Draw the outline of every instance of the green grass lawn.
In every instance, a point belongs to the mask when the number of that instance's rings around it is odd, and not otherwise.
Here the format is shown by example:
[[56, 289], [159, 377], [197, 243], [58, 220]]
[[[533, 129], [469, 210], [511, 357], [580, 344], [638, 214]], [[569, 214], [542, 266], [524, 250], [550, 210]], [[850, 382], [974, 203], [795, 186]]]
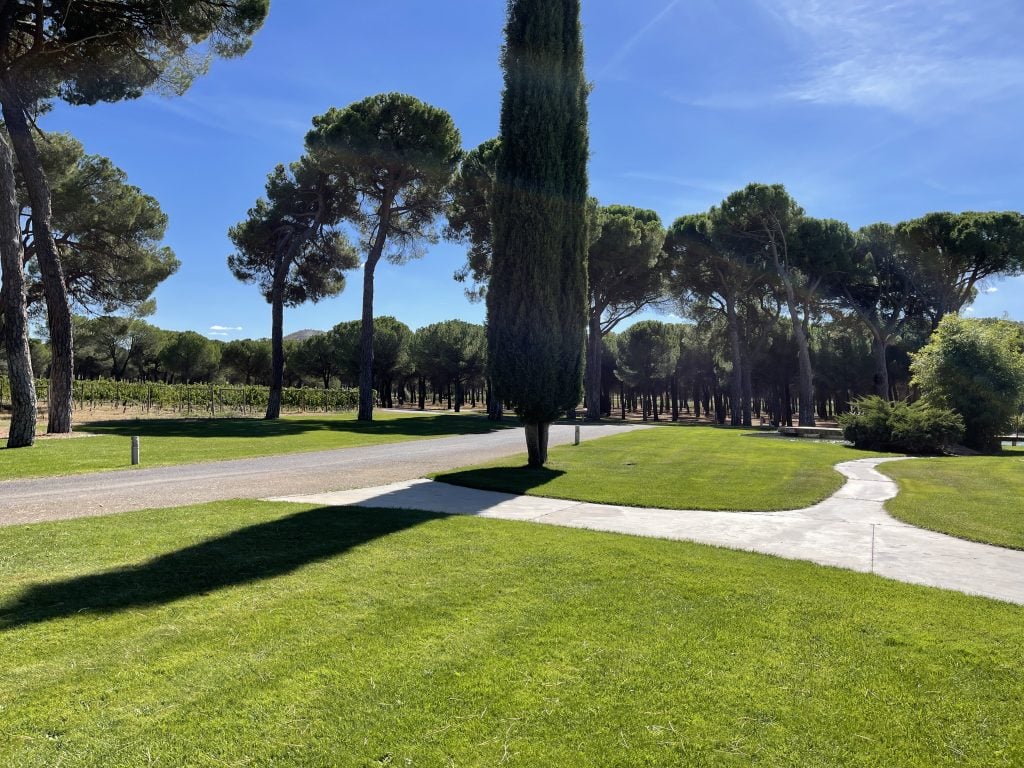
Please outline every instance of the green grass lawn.
[[550, 449], [547, 467], [535, 471], [525, 467], [525, 454], [475, 467], [434, 475], [437, 480], [483, 489], [621, 505], [710, 510], [777, 510], [799, 508], [821, 501], [843, 486], [843, 477], [831, 468], [839, 462], [879, 455], [855, 450], [838, 444], [804, 439], [781, 439], [738, 430], [703, 427], [666, 426], [633, 432], [571, 446]]
[[228, 503], [0, 529], [0, 765], [9, 766], [447, 766], [1012, 766], [1024, 763], [1020, 693], [1024, 688], [1024, 608], [792, 561], [687, 544], [493, 520], [251, 502]]
[[1024, 550], [1024, 450], [1007, 450], [1002, 455], [924, 459], [883, 464], [879, 469], [899, 483], [899, 496], [886, 503], [887, 510], [894, 516], [911, 524], [962, 538]]
[[87, 423], [75, 429], [100, 435], [66, 440], [40, 440], [32, 449], [0, 450], [0, 479], [61, 475], [125, 468], [130, 466], [130, 435], [141, 435], [142, 466], [155, 466], [343, 448], [461, 434], [481, 434], [503, 427], [474, 414], [406, 415], [377, 411], [371, 424], [356, 422], [354, 413], [311, 416], [288, 416], [276, 421], [253, 419], [164, 419]]

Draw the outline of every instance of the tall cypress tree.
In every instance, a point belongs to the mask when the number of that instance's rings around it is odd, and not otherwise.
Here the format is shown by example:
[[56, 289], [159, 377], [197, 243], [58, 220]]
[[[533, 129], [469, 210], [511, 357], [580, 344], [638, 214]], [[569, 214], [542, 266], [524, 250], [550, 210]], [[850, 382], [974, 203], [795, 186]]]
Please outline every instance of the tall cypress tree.
[[499, 398], [510, 403], [525, 424], [530, 467], [540, 467], [546, 462], [549, 424], [580, 401], [583, 370], [587, 297], [586, 268], [586, 222], [588, 138], [585, 82], [578, 0], [509, 0], [502, 63], [505, 75], [493, 210], [493, 271], [487, 296], [489, 357], [492, 381]]

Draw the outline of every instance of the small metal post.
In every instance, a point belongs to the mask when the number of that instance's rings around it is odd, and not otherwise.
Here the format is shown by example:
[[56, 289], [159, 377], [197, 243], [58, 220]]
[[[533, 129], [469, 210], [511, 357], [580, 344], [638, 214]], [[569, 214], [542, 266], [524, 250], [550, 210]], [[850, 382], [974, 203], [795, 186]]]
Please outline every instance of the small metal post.
[[140, 436], [131, 436], [131, 465], [134, 466], [139, 465], [140, 461]]
[[580, 443], [580, 426], [576, 424], [575, 429], [575, 434], [574, 445], [578, 446]]

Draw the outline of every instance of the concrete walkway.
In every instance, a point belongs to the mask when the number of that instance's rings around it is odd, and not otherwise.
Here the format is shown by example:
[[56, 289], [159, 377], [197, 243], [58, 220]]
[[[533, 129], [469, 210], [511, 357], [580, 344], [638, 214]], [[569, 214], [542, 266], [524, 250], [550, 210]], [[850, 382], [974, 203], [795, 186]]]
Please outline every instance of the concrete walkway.
[[884, 461], [900, 460], [872, 458], [841, 463], [836, 467], [848, 480], [831, 498], [809, 508], [782, 512], [711, 512], [622, 507], [476, 490], [420, 479], [361, 489], [273, 498], [277, 501], [409, 509], [532, 522], [669, 539], [685, 540], [768, 554], [881, 575], [896, 580], [960, 591], [1024, 605], [1024, 551], [1016, 551], [967, 541], [910, 526], [887, 515], [883, 502], [897, 495], [897, 484], [874, 469]]

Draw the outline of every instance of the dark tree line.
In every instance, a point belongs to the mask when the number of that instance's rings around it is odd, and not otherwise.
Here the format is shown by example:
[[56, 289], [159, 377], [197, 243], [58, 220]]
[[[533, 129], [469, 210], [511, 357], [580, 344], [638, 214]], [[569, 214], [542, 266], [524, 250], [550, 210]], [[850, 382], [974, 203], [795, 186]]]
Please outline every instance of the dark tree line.
[[[665, 242], [674, 297], [692, 318], [711, 311], [721, 316], [728, 332], [727, 359], [730, 366], [731, 419], [733, 424], [750, 424], [752, 369], [764, 351], [765, 332], [784, 323], [796, 352], [798, 423], [809, 426], [828, 413], [828, 377], [818, 372], [818, 364], [836, 368], [836, 355], [847, 345], [845, 380], [855, 381], [860, 362], [849, 343], [856, 336], [867, 336], [874, 368], [869, 386], [854, 393], [835, 393], [841, 410], [853, 395], [872, 391], [890, 400], [909, 393], [909, 354], [920, 348], [945, 314], [959, 312], [976, 297], [979, 283], [987, 278], [1024, 272], [1024, 216], [1015, 212], [935, 213], [895, 225], [874, 224], [853, 232], [844, 222], [809, 218], [780, 185], [752, 185], [730, 196], [705, 214], [682, 217], [674, 223]], [[836, 326], [846, 329], [841, 335], [829, 334]]]
[[[681, 216], [664, 232], [655, 214], [626, 206], [601, 206], [592, 200], [589, 210], [586, 406], [590, 420], [609, 414], [607, 371], [601, 360], [605, 336], [624, 318], [646, 307], [672, 305], [700, 329], [719, 365], [691, 378], [719, 382], [696, 401], [721, 406], [712, 410], [735, 425], [748, 425], [765, 412], [773, 422], [809, 425], [847, 410], [852, 399], [872, 392], [892, 401], [911, 395], [910, 359], [946, 314], [959, 312], [977, 296], [979, 284], [987, 278], [1024, 272], [1024, 218], [1017, 212], [934, 213], [894, 225], [880, 222], [854, 231], [842, 221], [810, 218], [781, 185], [751, 184], [704, 213]], [[469, 170], [456, 175], [448, 232], [469, 245], [466, 265], [455, 278], [471, 282], [467, 295], [491, 294], [490, 189], [494, 188], [493, 165], [485, 161], [499, 144], [493, 140], [466, 154]]]
[[[215, 340], [192, 331], [176, 332], [158, 328], [141, 317], [107, 316], [90, 317], [76, 316], [74, 362], [78, 378], [173, 383], [222, 383], [271, 386], [275, 377], [272, 339]], [[375, 317], [373, 387], [379, 407], [426, 406], [428, 395], [432, 406], [445, 406], [458, 412], [466, 403], [475, 408], [486, 400], [488, 387], [486, 376], [486, 338], [484, 326], [456, 320], [434, 323], [414, 331], [394, 317]], [[361, 320], [341, 322], [329, 330], [301, 340], [285, 340], [282, 345], [283, 364], [282, 381], [288, 387], [358, 388], [361, 362]], [[36, 377], [47, 379], [52, 358], [49, 345], [32, 339], [31, 358]]]

